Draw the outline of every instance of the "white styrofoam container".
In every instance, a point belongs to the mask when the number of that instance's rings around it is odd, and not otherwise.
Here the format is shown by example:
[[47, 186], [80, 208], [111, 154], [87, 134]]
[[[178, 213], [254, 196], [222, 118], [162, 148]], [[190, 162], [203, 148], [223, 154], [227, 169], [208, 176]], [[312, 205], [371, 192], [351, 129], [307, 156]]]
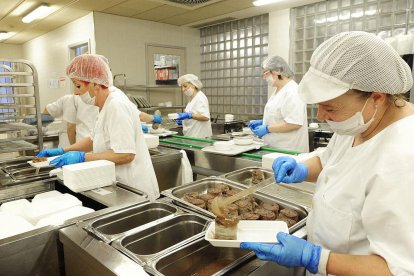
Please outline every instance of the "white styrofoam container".
[[22, 217], [11, 214], [10, 213], [0, 212], [0, 239], [1, 239], [22, 233], [28, 231], [35, 229], [34, 225], [33, 225], [27, 221], [23, 218]]
[[58, 196], [47, 198], [33, 202], [24, 209], [24, 216], [28, 221], [34, 225], [36, 225], [39, 220], [43, 218], [52, 214], [60, 212], [71, 208], [77, 206], [82, 206], [82, 202], [74, 196], [67, 194], [63, 194]]
[[33, 199], [32, 198], [32, 202], [36, 202], [36, 201], [44, 199], [49, 198], [55, 197], [60, 195], [63, 194], [58, 191], [54, 190], [53, 191], [49, 191], [44, 193], [42, 193], [35, 195]]
[[240, 242], [253, 242], [270, 243], [274, 243], [278, 242], [276, 236], [278, 232], [282, 232], [289, 233], [287, 224], [283, 221], [249, 220], [240, 220], [237, 226], [237, 240], [222, 240], [214, 238], [215, 226], [214, 220], [209, 226], [206, 232], [205, 236], [205, 240], [209, 241], [213, 246], [220, 247], [229, 247], [240, 248]]
[[36, 227], [41, 227], [49, 225], [59, 225], [63, 224], [66, 220], [84, 215], [95, 211], [93, 209], [81, 206], [76, 206], [69, 209], [65, 210], [64, 211], [52, 214], [41, 219], [37, 222]]
[[150, 149], [152, 148], [156, 148], [159, 144], [159, 137], [155, 135], [148, 134], [144, 134], [145, 141], [148, 148]]
[[0, 206], [0, 211], [5, 212], [16, 215], [21, 216], [23, 215], [23, 210], [31, 203], [26, 199], [18, 199], [20, 200], [16, 200], [4, 203]]
[[75, 164], [71, 165], [63, 166], [63, 173], [64, 185], [70, 189], [75, 192], [80, 192], [111, 185], [116, 182], [115, 165], [113, 162], [106, 160], [96, 160], [98, 161], [93, 161]]

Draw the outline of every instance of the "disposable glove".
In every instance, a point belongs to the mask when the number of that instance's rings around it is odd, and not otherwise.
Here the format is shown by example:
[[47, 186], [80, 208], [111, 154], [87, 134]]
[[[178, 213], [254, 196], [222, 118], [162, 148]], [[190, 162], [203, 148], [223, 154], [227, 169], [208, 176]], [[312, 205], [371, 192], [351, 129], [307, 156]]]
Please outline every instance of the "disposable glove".
[[268, 125], [260, 125], [258, 126], [252, 130], [254, 134], [258, 136], [260, 138], [261, 138], [267, 134], [270, 133], [269, 128], [268, 130]]
[[179, 118], [178, 116], [177, 120], [181, 120], [190, 119], [192, 118], [192, 114], [189, 112], [183, 112], [181, 113], [177, 113], [179, 114]]
[[154, 113], [152, 122], [154, 123], [161, 124], [162, 122], [162, 116], [158, 115], [159, 114], [155, 114]]
[[143, 133], [148, 133], [149, 130], [147, 126], [143, 124], [141, 124], [142, 129]]
[[176, 120], [177, 124], [177, 125], [182, 126], [182, 120]]
[[248, 127], [252, 130], [258, 126], [262, 125], [263, 124], [263, 120], [252, 120], [248, 123]]
[[56, 167], [57, 168], [61, 167], [65, 165], [75, 164], [77, 163], [81, 163], [85, 161], [85, 152], [77, 151], [70, 151], [50, 161], [50, 165], [52, 165]]
[[283, 266], [300, 266], [304, 267], [312, 273], [314, 274], [318, 272], [318, 267], [322, 248], [302, 239], [280, 231], [277, 236], [279, 243], [273, 244], [269, 244], [250, 242], [242, 242], [239, 247], [243, 249], [253, 250], [258, 258], [262, 260], [275, 262]]
[[303, 182], [307, 178], [308, 174], [308, 169], [306, 165], [301, 163], [297, 163], [295, 159], [291, 157], [279, 157], [273, 162], [272, 167], [275, 177], [275, 181], [278, 183], [282, 182], [285, 183], [296, 183]]
[[64, 151], [62, 147], [58, 147], [60, 148], [46, 149], [45, 149], [39, 152], [37, 156], [38, 157], [50, 157], [64, 154]]

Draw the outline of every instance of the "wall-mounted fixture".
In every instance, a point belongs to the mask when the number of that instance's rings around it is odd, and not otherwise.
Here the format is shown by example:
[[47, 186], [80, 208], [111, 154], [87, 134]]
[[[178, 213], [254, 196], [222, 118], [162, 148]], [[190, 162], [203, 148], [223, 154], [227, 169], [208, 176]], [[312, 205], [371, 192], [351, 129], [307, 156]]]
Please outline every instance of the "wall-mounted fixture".
[[47, 16], [52, 12], [52, 8], [48, 5], [46, 4], [42, 4], [35, 9], [22, 18], [22, 22], [27, 23], [29, 23], [35, 20], [40, 19], [41, 19]]
[[272, 4], [279, 2], [281, 2], [281, 0], [257, 0], [253, 2], [253, 5], [256, 6], [261, 6], [265, 5]]
[[13, 32], [0, 31], [0, 41], [2, 41], [7, 39], [11, 37], [17, 33]]

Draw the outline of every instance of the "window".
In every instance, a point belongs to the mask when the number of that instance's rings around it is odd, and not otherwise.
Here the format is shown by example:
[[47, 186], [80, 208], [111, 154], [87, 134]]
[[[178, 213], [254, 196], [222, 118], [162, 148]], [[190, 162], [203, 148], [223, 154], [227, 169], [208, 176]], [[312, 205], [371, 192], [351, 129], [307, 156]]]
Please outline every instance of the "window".
[[203, 91], [205, 92], [209, 100], [211, 117], [224, 119], [224, 114], [230, 113], [236, 115], [236, 118], [245, 119], [255, 118], [261, 116], [264, 110], [264, 106], [267, 101], [267, 83], [262, 79], [261, 70], [261, 65], [263, 60], [267, 58], [268, 50], [268, 14], [207, 27], [200, 30], [201, 42], [201, 79], [204, 85]]
[[[0, 86], [0, 103], [1, 107], [0, 109], [0, 113], [4, 114], [4, 117], [7, 117], [7, 115], [12, 115], [16, 112], [14, 108], [7, 108], [7, 104], [13, 104], [14, 102], [14, 98], [5, 96], [3, 95], [13, 94], [13, 87], [4, 87]], [[0, 72], [6, 72], [13, 71], [12, 68], [12, 63], [8, 62], [0, 62]], [[8, 83], [12, 83], [12, 78], [7, 76], [3, 76], [1, 77], [0, 78], [0, 84]], [[0, 121], [4, 122], [4, 119]]]

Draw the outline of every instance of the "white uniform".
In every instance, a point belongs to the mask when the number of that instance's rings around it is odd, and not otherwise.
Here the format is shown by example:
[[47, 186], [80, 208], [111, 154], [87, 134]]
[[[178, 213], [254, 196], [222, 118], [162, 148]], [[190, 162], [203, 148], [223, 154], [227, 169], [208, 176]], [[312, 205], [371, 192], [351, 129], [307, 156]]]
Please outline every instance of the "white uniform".
[[56, 117], [62, 117], [63, 120], [69, 123], [76, 124], [76, 142], [86, 137], [89, 137], [95, 125], [96, 119], [98, 115], [99, 111], [98, 107], [86, 104], [79, 98], [81, 97], [71, 94], [73, 95], [66, 95], [60, 98], [55, 102], [47, 105], [46, 108], [51, 116]]
[[99, 114], [95, 128], [91, 136], [93, 143], [93, 153], [99, 153], [111, 149], [116, 153], [132, 153], [136, 155], [132, 162], [125, 164], [116, 166], [116, 175], [119, 182], [140, 190], [148, 194], [150, 200], [154, 200], [159, 197], [159, 188], [149, 152], [146, 145], [139, 118], [139, 113], [135, 105], [130, 102], [123, 92], [118, 89], [110, 88], [111, 92]]
[[306, 105], [302, 100], [298, 94], [298, 85], [295, 81], [291, 80], [279, 91], [276, 90], [269, 99], [264, 109], [263, 124], [270, 125], [286, 121], [284, 122], [303, 126], [298, 129], [290, 132], [278, 133], [270, 133], [263, 136], [263, 140], [270, 146], [275, 148], [291, 150], [301, 152], [309, 152], [309, 144], [307, 120], [307, 114]]
[[186, 136], [201, 138], [204, 138], [212, 136], [212, 132], [210, 116], [208, 99], [202, 91], [198, 91], [196, 95], [193, 98], [187, 105], [184, 112], [190, 112], [194, 114], [200, 114], [210, 119], [207, 121], [199, 121], [191, 119], [183, 120], [182, 125], [183, 123], [183, 134]]
[[414, 184], [414, 149], [413, 145], [414, 137], [414, 116], [409, 116], [392, 124], [371, 139], [356, 147], [352, 147], [353, 137], [334, 134], [326, 150], [319, 154], [323, 168], [318, 178], [314, 196], [312, 210], [307, 219], [308, 240], [333, 252], [347, 254], [362, 255], [377, 254], [385, 259], [393, 275], [414, 275], [414, 210], [413, 206]]

